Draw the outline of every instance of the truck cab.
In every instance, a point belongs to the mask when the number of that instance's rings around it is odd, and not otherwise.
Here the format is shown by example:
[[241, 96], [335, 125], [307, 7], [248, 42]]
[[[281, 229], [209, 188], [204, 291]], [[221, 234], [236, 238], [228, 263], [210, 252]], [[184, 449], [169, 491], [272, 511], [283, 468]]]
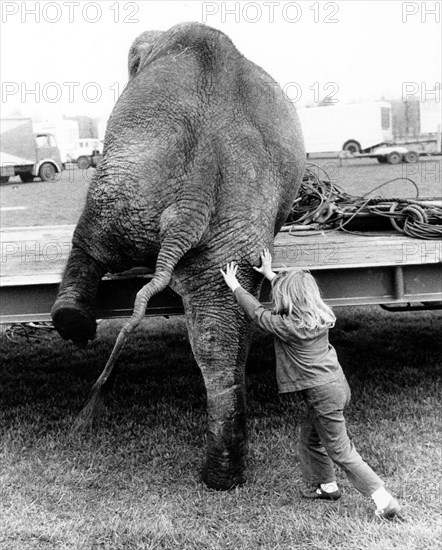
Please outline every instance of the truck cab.
[[47, 133], [39, 133], [35, 135], [37, 148], [36, 149], [36, 159], [37, 161], [35, 169], [35, 175], [39, 175], [43, 181], [55, 181], [56, 175], [59, 171], [56, 166], [61, 167], [62, 163], [59, 150], [54, 135]]
[[77, 164], [77, 167], [82, 170], [86, 170], [91, 167], [96, 167], [102, 157], [103, 145], [103, 140], [95, 138], [83, 138], [78, 140], [77, 148], [71, 151], [68, 155], [70, 161]]

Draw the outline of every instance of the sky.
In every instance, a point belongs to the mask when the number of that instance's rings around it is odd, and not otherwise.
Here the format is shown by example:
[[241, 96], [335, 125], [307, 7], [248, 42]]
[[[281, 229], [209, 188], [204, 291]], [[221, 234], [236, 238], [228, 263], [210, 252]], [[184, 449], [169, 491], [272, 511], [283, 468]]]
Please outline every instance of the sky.
[[54, 119], [63, 116], [86, 115], [106, 120], [127, 80], [127, 52], [134, 38], [145, 30], [166, 30], [179, 22], [198, 21], [219, 29], [227, 34], [244, 55], [265, 69], [283, 88], [288, 96], [300, 107], [317, 103], [327, 96], [340, 103], [409, 96], [428, 98], [438, 82], [440, 102], [441, 61], [440, 1], [358, 1], [241, 1], [125, 1], [12, 1], [1, 0], [1, 116], [30, 116], [37, 120]]

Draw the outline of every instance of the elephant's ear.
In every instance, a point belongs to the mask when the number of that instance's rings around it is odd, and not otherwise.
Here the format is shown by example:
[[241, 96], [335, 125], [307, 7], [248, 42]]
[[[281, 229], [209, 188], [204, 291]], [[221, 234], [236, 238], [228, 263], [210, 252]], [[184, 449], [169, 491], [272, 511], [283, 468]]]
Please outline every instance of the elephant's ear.
[[163, 33], [160, 31], [146, 31], [136, 38], [129, 50], [128, 61], [129, 80], [135, 76], [145, 64], [155, 44]]

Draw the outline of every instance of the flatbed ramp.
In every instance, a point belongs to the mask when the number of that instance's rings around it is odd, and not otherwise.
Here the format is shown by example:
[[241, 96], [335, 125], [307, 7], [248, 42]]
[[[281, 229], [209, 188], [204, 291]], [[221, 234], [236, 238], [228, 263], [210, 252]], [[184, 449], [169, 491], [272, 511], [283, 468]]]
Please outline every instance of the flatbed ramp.
[[[309, 268], [317, 280], [325, 300], [333, 306], [422, 303], [430, 305], [442, 302], [442, 251], [441, 241], [410, 238], [395, 231], [356, 233], [337, 231], [317, 232], [307, 231], [297, 232], [281, 231], [274, 240], [273, 269]], [[2, 229], [0, 233], [1, 250], [0, 265], [0, 323], [50, 320], [50, 313], [70, 250], [74, 225]], [[140, 269], [122, 274], [105, 277], [100, 285], [97, 304], [98, 318], [125, 317], [131, 314], [137, 291], [147, 282], [149, 275]], [[148, 306], [146, 315], [175, 315], [183, 312], [181, 299], [169, 288], [152, 299]], [[267, 302], [269, 294], [269, 284], [264, 284], [261, 299]]]

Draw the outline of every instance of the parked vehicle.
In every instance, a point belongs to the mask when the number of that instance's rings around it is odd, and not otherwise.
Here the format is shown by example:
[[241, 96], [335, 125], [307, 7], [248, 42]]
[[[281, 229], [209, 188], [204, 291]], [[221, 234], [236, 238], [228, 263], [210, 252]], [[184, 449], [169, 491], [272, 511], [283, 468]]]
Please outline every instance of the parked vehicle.
[[92, 138], [85, 139], [79, 139], [77, 143], [77, 147], [73, 150], [69, 152], [68, 157], [69, 161], [77, 164], [78, 168], [84, 170], [92, 166], [95, 167], [100, 159], [101, 159], [103, 146], [103, 140]]
[[298, 114], [301, 122], [307, 153], [323, 153], [344, 151], [351, 153], [369, 152], [376, 147], [392, 141], [393, 137], [392, 129], [391, 104], [383, 101], [366, 103], [358, 103], [346, 105], [333, 105], [298, 109]]
[[77, 148], [79, 139], [79, 125], [77, 121], [65, 119], [57, 119], [41, 122], [33, 122], [34, 132], [41, 134], [51, 134], [55, 137], [63, 165], [70, 161], [69, 152]]
[[31, 182], [35, 177], [39, 177], [44, 181], [54, 181], [63, 168], [58, 147], [54, 136], [49, 133], [34, 133], [32, 122], [31, 118], [9, 118], [0, 120], [1, 139], [0, 162], [0, 183], [6, 183], [11, 176], [18, 175], [22, 182]]

